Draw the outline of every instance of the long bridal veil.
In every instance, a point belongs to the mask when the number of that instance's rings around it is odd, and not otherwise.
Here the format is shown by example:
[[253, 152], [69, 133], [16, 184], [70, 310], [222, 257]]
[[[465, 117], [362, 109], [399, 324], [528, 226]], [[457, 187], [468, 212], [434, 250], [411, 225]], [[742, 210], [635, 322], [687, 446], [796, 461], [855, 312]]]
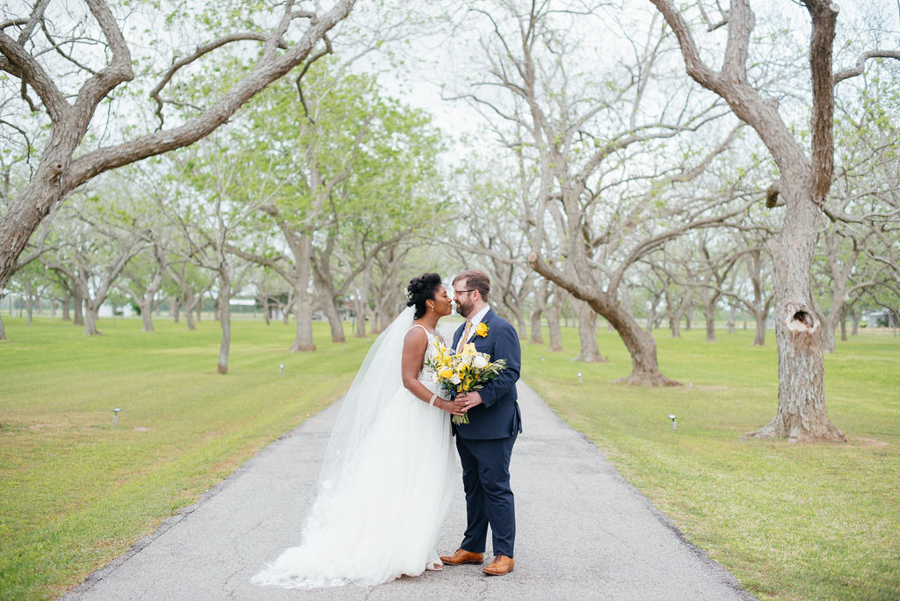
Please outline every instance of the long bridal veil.
[[327, 495], [342, 475], [349, 461], [364, 442], [378, 416], [397, 390], [402, 387], [401, 364], [404, 339], [413, 322], [415, 307], [407, 307], [373, 343], [348, 391], [343, 398], [326, 451], [319, 478], [319, 495]]
[[401, 365], [404, 339], [413, 322], [414, 309], [408, 307], [374, 342], [339, 409], [321, 469], [316, 498], [304, 521], [299, 546], [288, 548], [250, 580], [256, 584], [300, 588], [317, 588], [353, 583], [363, 586], [375, 585], [404, 575], [417, 575], [439, 561], [435, 546], [452, 494], [455, 478], [455, 455], [451, 436], [449, 414], [425, 403], [402, 386]]

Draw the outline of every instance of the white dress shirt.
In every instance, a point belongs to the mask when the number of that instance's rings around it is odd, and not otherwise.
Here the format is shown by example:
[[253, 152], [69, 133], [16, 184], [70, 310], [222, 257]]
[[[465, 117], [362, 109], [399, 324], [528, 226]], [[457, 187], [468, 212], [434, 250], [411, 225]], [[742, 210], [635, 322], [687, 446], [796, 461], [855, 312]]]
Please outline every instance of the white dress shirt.
[[469, 336], [464, 342], [461, 338], [460, 344], [464, 344], [470, 340], [475, 336], [477, 327], [490, 309], [490, 305], [483, 307], [483, 309], [473, 316], [467, 321], [471, 321], [472, 326], [470, 329]]

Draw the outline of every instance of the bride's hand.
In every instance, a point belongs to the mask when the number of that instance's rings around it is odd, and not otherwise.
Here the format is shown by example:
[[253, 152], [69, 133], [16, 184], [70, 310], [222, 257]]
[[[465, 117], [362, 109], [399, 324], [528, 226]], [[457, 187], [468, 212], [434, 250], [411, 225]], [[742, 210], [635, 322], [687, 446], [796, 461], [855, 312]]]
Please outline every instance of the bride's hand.
[[464, 414], [465, 410], [465, 401], [441, 399], [443, 402], [440, 408], [450, 413], [455, 416], [460, 416]]

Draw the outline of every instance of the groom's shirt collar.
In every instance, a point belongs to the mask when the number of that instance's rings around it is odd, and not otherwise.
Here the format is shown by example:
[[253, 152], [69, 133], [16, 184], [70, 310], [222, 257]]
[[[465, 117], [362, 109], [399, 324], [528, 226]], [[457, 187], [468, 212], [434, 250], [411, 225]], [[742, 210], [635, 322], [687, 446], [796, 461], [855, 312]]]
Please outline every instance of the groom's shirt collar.
[[470, 332], [469, 340], [474, 336], [475, 330], [479, 324], [484, 318], [488, 312], [491, 308], [488, 304], [480, 311], [470, 318], [473, 326]]

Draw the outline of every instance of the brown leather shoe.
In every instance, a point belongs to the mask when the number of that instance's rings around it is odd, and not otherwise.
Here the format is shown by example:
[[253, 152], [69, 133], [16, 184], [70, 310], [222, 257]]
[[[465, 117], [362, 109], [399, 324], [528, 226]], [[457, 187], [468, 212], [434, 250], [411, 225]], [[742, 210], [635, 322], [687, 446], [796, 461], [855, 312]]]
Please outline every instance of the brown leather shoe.
[[441, 560], [444, 564], [449, 565], [474, 564], [482, 564], [484, 559], [484, 553], [472, 553], [460, 548], [451, 556], [441, 556]]
[[515, 561], [513, 559], [504, 555], [496, 555], [491, 564], [483, 568], [483, 574], [491, 576], [497, 576], [504, 575], [513, 570]]

